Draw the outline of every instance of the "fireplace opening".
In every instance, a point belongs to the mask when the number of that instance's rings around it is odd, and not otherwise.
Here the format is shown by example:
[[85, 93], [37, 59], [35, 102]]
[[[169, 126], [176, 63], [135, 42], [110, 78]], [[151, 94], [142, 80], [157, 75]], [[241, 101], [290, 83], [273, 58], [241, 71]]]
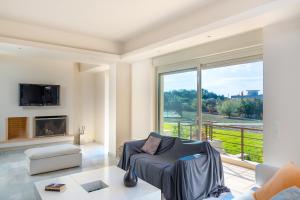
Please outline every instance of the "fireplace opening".
[[63, 115], [64, 116], [39, 116], [35, 117], [35, 137], [39, 137], [58, 136], [62, 136], [66, 135], [67, 127], [67, 116]]

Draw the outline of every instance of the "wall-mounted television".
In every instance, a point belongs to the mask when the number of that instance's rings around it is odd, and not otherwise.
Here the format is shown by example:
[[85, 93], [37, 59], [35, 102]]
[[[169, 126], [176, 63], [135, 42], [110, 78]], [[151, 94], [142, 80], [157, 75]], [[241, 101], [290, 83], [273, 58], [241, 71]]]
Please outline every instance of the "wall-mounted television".
[[19, 97], [20, 95], [19, 101], [19, 105], [22, 106], [56, 106], [60, 104], [60, 86], [58, 85], [35, 84], [34, 84], [19, 84]]

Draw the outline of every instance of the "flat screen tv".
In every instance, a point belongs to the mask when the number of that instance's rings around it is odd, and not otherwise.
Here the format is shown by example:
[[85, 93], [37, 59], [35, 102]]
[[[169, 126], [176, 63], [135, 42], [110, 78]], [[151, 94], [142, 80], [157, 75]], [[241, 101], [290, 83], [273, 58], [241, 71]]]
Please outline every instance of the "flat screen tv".
[[19, 84], [19, 97], [20, 95], [19, 104], [21, 106], [56, 106], [60, 104], [59, 100], [60, 92], [60, 86], [58, 85], [52, 85], [32, 84]]

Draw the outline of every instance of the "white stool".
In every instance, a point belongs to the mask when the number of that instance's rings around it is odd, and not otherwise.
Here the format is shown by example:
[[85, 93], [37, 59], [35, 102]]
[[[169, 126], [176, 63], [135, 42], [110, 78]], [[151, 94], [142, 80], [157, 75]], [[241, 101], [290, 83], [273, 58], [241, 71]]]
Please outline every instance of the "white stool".
[[75, 145], [69, 144], [62, 144], [60, 145], [56, 145], [44, 147], [36, 148], [29, 149], [24, 152], [26, 156], [28, 167], [29, 174], [31, 175], [48, 172], [72, 167], [81, 166], [82, 162], [82, 158], [81, 149]]

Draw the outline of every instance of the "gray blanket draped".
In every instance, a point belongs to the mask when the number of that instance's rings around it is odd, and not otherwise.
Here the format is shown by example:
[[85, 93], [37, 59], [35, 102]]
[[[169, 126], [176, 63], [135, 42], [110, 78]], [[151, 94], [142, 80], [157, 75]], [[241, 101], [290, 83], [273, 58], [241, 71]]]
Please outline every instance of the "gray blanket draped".
[[161, 189], [164, 195], [167, 200], [200, 200], [212, 196], [218, 196], [223, 192], [228, 190], [224, 185], [224, 179], [222, 163], [219, 152], [214, 149], [208, 142], [198, 142], [182, 141], [182, 139], [162, 136], [162, 142], [155, 156], [144, 153], [140, 150], [146, 140], [135, 141], [124, 143], [123, 154], [118, 165], [121, 169], [128, 170], [129, 165], [133, 166], [138, 177], [155, 186]]

